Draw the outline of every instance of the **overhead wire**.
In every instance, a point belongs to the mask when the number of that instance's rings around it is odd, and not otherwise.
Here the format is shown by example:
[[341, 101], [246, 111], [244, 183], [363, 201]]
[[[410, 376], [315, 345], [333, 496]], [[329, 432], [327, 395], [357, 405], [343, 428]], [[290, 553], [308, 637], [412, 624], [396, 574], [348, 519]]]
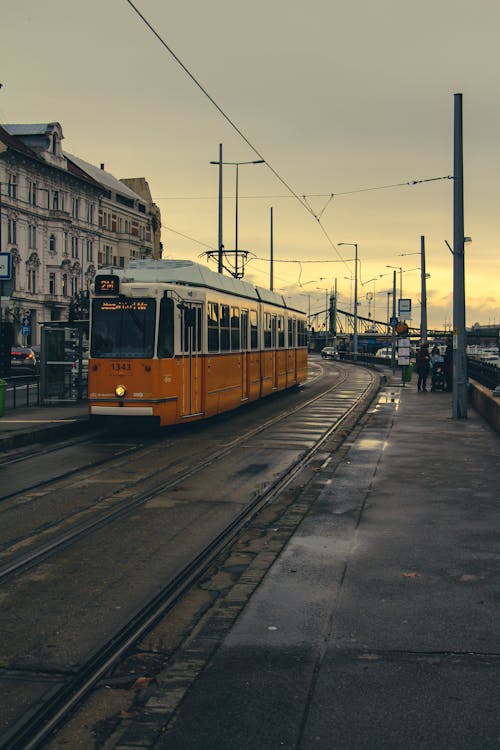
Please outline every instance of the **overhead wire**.
[[310, 210], [300, 197], [263, 156], [261, 152], [256, 148], [242, 131], [203, 86], [155, 29], [152, 25], [131, 0], [125, 0], [129, 5], [145, 24], [168, 52], [175, 60], [194, 83], [208, 99], [229, 124], [247, 144], [250, 148], [266, 165], [270, 170], [291, 194], [305, 207]]
[[[233, 129], [244, 141], [255, 154], [265, 163], [267, 167], [296, 200], [315, 218], [329, 244], [342, 262], [347, 266], [347, 263], [321, 222], [321, 217], [327, 207], [334, 197], [334, 193], [330, 194], [327, 202], [319, 214], [314, 212], [305, 195], [301, 197], [272, 166], [268, 161], [210, 94], [178, 56], [144, 15], [131, 0], [125, 0], [141, 20], [158, 40], [164, 48], [174, 59], [193, 82], [200, 90]], [[367, 188], [341, 193], [346, 194], [406, 185], [415, 185], [421, 183], [445, 178], [431, 178], [424, 180], [418, 180], [387, 186], [382, 186], [378, 188]]]

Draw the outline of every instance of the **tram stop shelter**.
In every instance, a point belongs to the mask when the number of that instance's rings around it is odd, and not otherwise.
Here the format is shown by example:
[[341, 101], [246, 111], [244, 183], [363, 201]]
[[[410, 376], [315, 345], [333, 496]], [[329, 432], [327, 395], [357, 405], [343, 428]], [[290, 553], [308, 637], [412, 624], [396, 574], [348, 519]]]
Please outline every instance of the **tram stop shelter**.
[[87, 399], [88, 343], [88, 336], [89, 324], [87, 320], [70, 322], [49, 322], [41, 324], [40, 371], [40, 399], [43, 404], [80, 401]]

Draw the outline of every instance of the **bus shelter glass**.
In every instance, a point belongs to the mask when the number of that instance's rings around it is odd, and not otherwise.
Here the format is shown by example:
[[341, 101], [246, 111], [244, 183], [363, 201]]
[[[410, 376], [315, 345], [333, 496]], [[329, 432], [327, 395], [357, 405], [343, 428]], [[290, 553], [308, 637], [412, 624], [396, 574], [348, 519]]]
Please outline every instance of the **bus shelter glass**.
[[92, 309], [91, 357], [99, 358], [152, 358], [154, 353], [155, 322], [156, 306], [155, 300], [148, 298], [126, 298], [112, 299], [101, 298], [93, 300]]

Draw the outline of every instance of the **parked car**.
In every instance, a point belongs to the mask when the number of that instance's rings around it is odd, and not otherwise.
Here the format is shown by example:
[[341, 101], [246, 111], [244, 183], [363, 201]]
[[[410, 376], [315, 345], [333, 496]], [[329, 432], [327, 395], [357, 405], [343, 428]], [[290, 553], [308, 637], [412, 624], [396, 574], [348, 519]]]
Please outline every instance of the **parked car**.
[[37, 375], [39, 370], [39, 364], [36, 354], [31, 347], [11, 346], [11, 373], [14, 375], [25, 375], [29, 374], [33, 375]]
[[[390, 359], [392, 356], [392, 347], [384, 347], [379, 349], [378, 349], [375, 355], [375, 357], [380, 358], [386, 358]], [[396, 358], [396, 360], [398, 355], [397, 352], [397, 347], [395, 352]]]
[[326, 358], [337, 359], [338, 357], [338, 353], [336, 348], [335, 347], [327, 346], [328, 347], [324, 347], [321, 351], [321, 357]]

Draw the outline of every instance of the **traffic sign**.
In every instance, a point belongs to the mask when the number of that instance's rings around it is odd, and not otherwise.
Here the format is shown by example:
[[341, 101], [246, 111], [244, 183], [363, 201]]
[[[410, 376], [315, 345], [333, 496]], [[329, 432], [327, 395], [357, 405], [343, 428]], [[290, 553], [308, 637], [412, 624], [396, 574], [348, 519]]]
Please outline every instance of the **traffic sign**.
[[11, 279], [11, 252], [0, 252], [0, 281], [7, 280]]
[[398, 313], [400, 317], [409, 317], [411, 314], [411, 299], [407, 298], [400, 298], [398, 301]]

